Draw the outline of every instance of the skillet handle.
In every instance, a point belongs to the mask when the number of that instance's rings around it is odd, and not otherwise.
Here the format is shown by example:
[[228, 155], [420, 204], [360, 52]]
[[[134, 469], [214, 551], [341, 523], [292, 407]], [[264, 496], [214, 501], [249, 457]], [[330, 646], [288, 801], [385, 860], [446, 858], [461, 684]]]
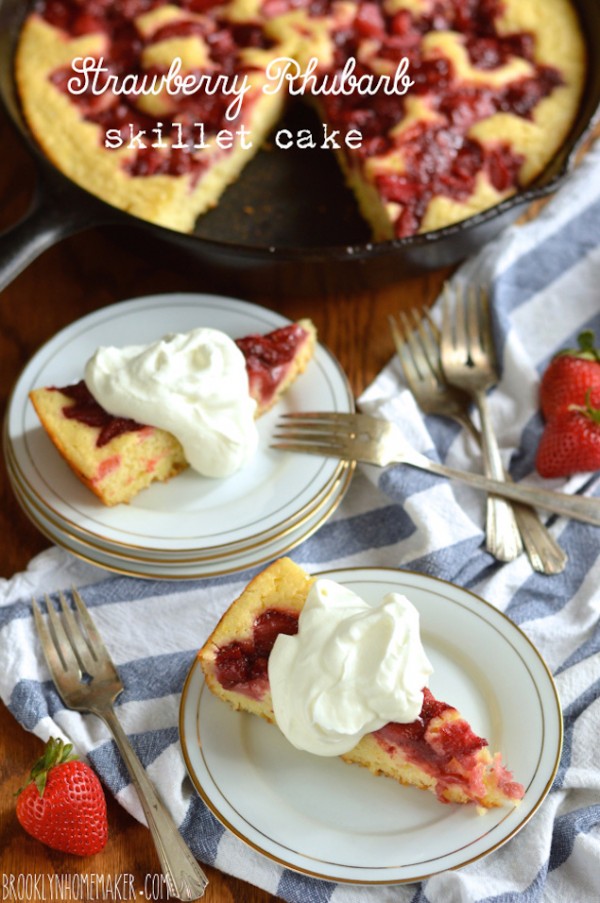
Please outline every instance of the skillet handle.
[[30, 207], [22, 218], [0, 234], [0, 291], [10, 284], [13, 280], [47, 249], [69, 236], [108, 221], [109, 217], [100, 215], [100, 207], [96, 208], [93, 199], [82, 198], [81, 191], [60, 180], [48, 178], [40, 170]]

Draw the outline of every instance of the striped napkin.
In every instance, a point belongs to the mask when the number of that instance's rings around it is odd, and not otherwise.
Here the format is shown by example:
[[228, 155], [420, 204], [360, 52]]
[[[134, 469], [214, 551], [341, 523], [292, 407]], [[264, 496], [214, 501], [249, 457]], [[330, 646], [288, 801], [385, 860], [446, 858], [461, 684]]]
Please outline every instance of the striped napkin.
[[[66, 735], [89, 758], [107, 787], [127, 810], [143, 821], [139, 805], [114, 746], [98, 719], [65, 710], [48, 676], [32, 626], [30, 597], [74, 584], [79, 585], [122, 675], [126, 690], [119, 702], [119, 713], [130, 738], [195, 854], [203, 861], [296, 903], [380, 903], [476, 901], [597, 901], [600, 897], [600, 766], [597, 753], [600, 724], [600, 561], [600, 533], [597, 528], [554, 518], [551, 528], [570, 557], [562, 575], [547, 578], [532, 571], [524, 554], [508, 565], [497, 564], [483, 548], [484, 498], [472, 490], [408, 468], [378, 469], [361, 467], [335, 516], [291, 554], [308, 571], [350, 566], [399, 566], [441, 577], [472, 590], [508, 614], [534, 642], [554, 672], [564, 711], [565, 739], [561, 765], [548, 798], [524, 829], [501, 849], [459, 871], [439, 874], [420, 885], [364, 888], [324, 882], [294, 873], [255, 853], [221, 826], [198, 799], [186, 775], [178, 741], [178, 703], [183, 681], [198, 649], [223, 611], [253, 575], [249, 572], [210, 580], [173, 583], [113, 576], [53, 547], [34, 559], [27, 570], [0, 584], [0, 694], [18, 721], [39, 736]], [[542, 428], [535, 398], [540, 374], [555, 350], [574, 341], [581, 328], [592, 328], [600, 338], [600, 147], [594, 148], [581, 167], [534, 222], [510, 229], [461, 268], [455, 279], [491, 285], [502, 380], [489, 399], [504, 459], [514, 478], [541, 483], [532, 470], [535, 450]], [[404, 433], [416, 447], [456, 467], [481, 470], [479, 451], [451, 421], [422, 416], [402, 383], [398, 362], [394, 359], [359, 401], [362, 409], [401, 421]], [[583, 474], [568, 481], [554, 481], [554, 488], [600, 495], [599, 479]]]

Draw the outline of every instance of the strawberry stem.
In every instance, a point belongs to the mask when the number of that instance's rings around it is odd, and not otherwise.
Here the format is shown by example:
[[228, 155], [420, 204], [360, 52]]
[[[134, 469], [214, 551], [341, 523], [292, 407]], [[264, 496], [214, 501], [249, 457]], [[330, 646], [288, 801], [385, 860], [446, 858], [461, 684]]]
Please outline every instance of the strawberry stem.
[[595, 345], [595, 335], [593, 330], [583, 330], [578, 337], [578, 348], [568, 349], [564, 349], [557, 353], [556, 357], [560, 357], [565, 356], [600, 362], [600, 350]]
[[30, 783], [35, 783], [41, 797], [43, 796], [45, 789], [49, 772], [53, 767], [78, 759], [77, 755], [72, 753], [73, 747], [71, 743], [65, 743], [60, 739], [51, 737], [48, 741], [42, 755], [31, 768], [29, 780], [17, 793], [22, 792]]
[[570, 405], [569, 410], [575, 411], [579, 412], [595, 423], [600, 424], [600, 409], [594, 407], [591, 403], [591, 388], [586, 391], [585, 405]]

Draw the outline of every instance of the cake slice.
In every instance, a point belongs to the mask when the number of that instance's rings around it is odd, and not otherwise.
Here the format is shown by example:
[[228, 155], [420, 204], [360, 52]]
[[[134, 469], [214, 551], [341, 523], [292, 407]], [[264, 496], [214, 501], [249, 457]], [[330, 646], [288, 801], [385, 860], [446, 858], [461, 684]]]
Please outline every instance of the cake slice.
[[[80, 480], [107, 506], [129, 502], [140, 491], [155, 481], [164, 481], [178, 474], [188, 466], [180, 443], [173, 435], [163, 430], [110, 414], [99, 405], [82, 381], [70, 386], [36, 388], [29, 395], [41, 423], [54, 445]], [[316, 340], [316, 331], [312, 321], [305, 319], [262, 335], [250, 335], [235, 341], [246, 359], [250, 393], [257, 403], [256, 416], [260, 416], [274, 404], [305, 369], [313, 354]]]
[[285, 92], [265, 93], [265, 70], [275, 58], [292, 56], [296, 46], [267, 35], [259, 2], [209, 0], [97, 3], [78, 0], [41, 0], [26, 18], [16, 52], [15, 74], [26, 120], [46, 156], [75, 182], [107, 202], [141, 218], [178, 231], [192, 232], [197, 217], [210, 209], [258, 151], [285, 108]]
[[[488, 808], [516, 802], [524, 796], [524, 789], [502, 764], [500, 753], [492, 754], [486, 740], [477, 735], [455, 707], [436, 699], [426, 688], [420, 718], [409, 724], [389, 723], [375, 732], [366, 734], [350, 752], [342, 756], [345, 761], [362, 765], [374, 773], [388, 776], [401, 783], [432, 791], [444, 803], [474, 803], [478, 806]], [[288, 558], [282, 558], [268, 567], [253, 579], [241, 595], [228, 609], [198, 655], [208, 686], [215, 695], [237, 709], [258, 715], [275, 723], [268, 674], [268, 659], [278, 634], [296, 634], [299, 617], [314, 579]]]

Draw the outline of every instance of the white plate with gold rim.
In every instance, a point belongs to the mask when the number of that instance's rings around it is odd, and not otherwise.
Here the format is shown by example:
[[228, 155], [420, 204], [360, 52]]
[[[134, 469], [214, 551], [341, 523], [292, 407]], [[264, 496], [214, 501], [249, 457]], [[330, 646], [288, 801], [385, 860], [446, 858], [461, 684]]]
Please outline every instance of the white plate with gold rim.
[[502, 750], [503, 760], [527, 790], [520, 804], [493, 809], [480, 816], [473, 806], [441, 805], [431, 793], [399, 785], [336, 759], [317, 757], [294, 749], [275, 727], [254, 716], [235, 712], [209, 692], [197, 660], [187, 676], [180, 705], [180, 739], [190, 778], [206, 804], [231, 832], [273, 861], [293, 870], [330, 881], [360, 884], [389, 884], [418, 881], [445, 870], [459, 868], [492, 852], [514, 836], [534, 814], [549, 791], [559, 763], [562, 744], [562, 717], [556, 688], [545, 663], [525, 634], [497, 609], [464, 589], [431, 577], [395, 569], [359, 568], [324, 572], [374, 604], [388, 591], [403, 592], [420, 611], [422, 640], [435, 669], [429, 685], [435, 696], [456, 706], [495, 751]]
[[226, 556], [209, 559], [183, 561], [147, 558], [143, 559], [116, 553], [95, 545], [59, 525], [43, 511], [20, 484], [9, 463], [7, 469], [14, 492], [24, 511], [43, 534], [50, 540], [83, 560], [120, 574], [143, 578], [175, 580], [198, 579], [219, 576], [248, 569], [266, 563], [287, 553], [319, 529], [333, 513], [345, 494], [352, 476], [352, 467], [346, 468], [337, 480], [327, 503], [301, 522], [299, 526], [267, 543]]
[[268, 447], [277, 418], [286, 412], [300, 410], [352, 411], [353, 398], [343, 371], [329, 352], [318, 343], [313, 360], [277, 406], [258, 420], [259, 448], [251, 463], [227, 480], [206, 479], [189, 470], [165, 484], [155, 484], [142, 492], [129, 504], [106, 508], [75, 478], [44, 432], [27, 397], [30, 390], [40, 386], [69, 384], [80, 380], [85, 363], [99, 345], [152, 342], [168, 332], [185, 331], [201, 325], [217, 328], [235, 338], [255, 332], [268, 332], [290, 322], [277, 313], [253, 304], [216, 295], [169, 294], [140, 298], [107, 307], [82, 318], [61, 331], [35, 354], [17, 381], [7, 411], [6, 436], [21, 480], [53, 516], [96, 542], [175, 555], [198, 551], [215, 553], [269, 539], [305, 513], [341, 470], [340, 461], [278, 452]]
[[182, 566], [196, 573], [204, 563], [213, 567], [218, 563], [220, 573], [228, 572], [229, 563], [249, 555], [255, 560], [263, 560], [269, 549], [275, 547], [288, 548], [298, 543], [298, 536], [304, 538], [306, 528], [315, 522], [322, 523], [335, 510], [349, 485], [355, 466], [353, 462], [344, 462], [331, 481], [325, 486], [312, 504], [276, 530], [266, 532], [256, 539], [213, 550], [179, 553], [140, 549], [107, 542], [77, 529], [76, 525], [66, 522], [44, 504], [44, 500], [34, 494], [23, 479], [11, 448], [5, 437], [4, 449], [6, 465], [15, 493], [26, 502], [26, 514], [40, 522], [42, 518], [54, 534], [74, 540], [81, 548], [90, 549], [92, 554], [101, 555], [151, 568], [155, 572], [160, 569]]

